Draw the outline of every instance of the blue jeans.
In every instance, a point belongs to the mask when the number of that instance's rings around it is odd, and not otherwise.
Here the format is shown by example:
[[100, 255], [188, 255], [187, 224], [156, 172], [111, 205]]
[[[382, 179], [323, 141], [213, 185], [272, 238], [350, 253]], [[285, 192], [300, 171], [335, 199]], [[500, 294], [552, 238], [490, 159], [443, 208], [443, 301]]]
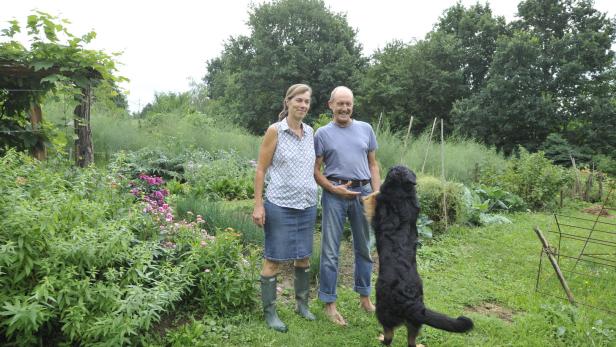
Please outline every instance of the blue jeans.
[[324, 190], [322, 197], [322, 231], [320, 265], [320, 285], [318, 293], [319, 299], [326, 303], [335, 302], [337, 297], [336, 291], [338, 272], [338, 262], [341, 238], [346, 218], [348, 217], [351, 225], [355, 260], [355, 266], [354, 277], [355, 281], [354, 290], [362, 296], [369, 296], [371, 289], [371, 276], [373, 264], [370, 254], [370, 229], [363, 212], [363, 206], [361, 202], [361, 198], [371, 193], [371, 187], [369, 183], [363, 187], [347, 188], [352, 191], [362, 192], [360, 196], [350, 199], [343, 198]]

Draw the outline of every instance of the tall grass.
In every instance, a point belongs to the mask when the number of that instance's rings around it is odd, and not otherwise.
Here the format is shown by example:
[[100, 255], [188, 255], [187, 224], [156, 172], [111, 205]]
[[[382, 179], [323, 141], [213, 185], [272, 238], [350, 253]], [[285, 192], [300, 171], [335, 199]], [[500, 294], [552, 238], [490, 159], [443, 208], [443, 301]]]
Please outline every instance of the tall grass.
[[[418, 136], [410, 136], [406, 148], [404, 146], [403, 135], [392, 132], [385, 126], [380, 128], [377, 137], [379, 147], [377, 151], [377, 158], [383, 171], [397, 164], [404, 164], [420, 175], [425, 160], [424, 174], [441, 177], [441, 152], [440, 135], [434, 134], [431, 144], [429, 143], [430, 131], [422, 133]], [[451, 136], [445, 139], [445, 175], [447, 180], [468, 183], [473, 182], [477, 173], [476, 171], [485, 167], [497, 167], [504, 166], [506, 159], [494, 149], [485, 146], [472, 139], [458, 136]], [[428, 154], [426, 158], [426, 150], [428, 150]]]
[[[94, 102], [91, 112], [91, 121], [93, 144], [95, 155], [95, 160], [100, 161], [111, 157], [113, 153], [123, 150], [133, 151], [148, 147], [163, 149], [170, 154], [180, 154], [188, 149], [197, 148], [212, 152], [219, 150], [234, 150], [241, 156], [247, 158], [256, 158], [261, 139], [219, 118], [214, 119], [200, 113], [193, 113], [183, 114], [179, 112], [160, 113], [150, 114], [145, 120], [128, 116], [124, 110], [111, 108], [104, 104]], [[68, 139], [72, 139], [73, 129], [73, 115], [74, 103], [60, 98], [45, 103], [43, 107], [44, 117], [56, 125], [59, 135], [63, 134]], [[71, 141], [67, 140], [67, 151], [71, 151]]]
[[[111, 108], [108, 103], [93, 103], [91, 119], [95, 156], [99, 160], [111, 157], [113, 153], [122, 150], [137, 150], [147, 147], [160, 148], [171, 155], [184, 153], [188, 149], [201, 149], [211, 152], [219, 150], [233, 150], [241, 156], [252, 159], [257, 157], [261, 136], [255, 136], [219, 116], [214, 117], [181, 108], [167, 112], [149, 112], [145, 120], [128, 116], [124, 110]], [[384, 171], [394, 165], [401, 163], [420, 173], [425, 159], [424, 174], [441, 176], [441, 151], [439, 137], [435, 132], [432, 143], [428, 142], [429, 132], [425, 132], [418, 136], [411, 136], [405, 149], [402, 134], [392, 132], [387, 125], [380, 127], [377, 136], [379, 146], [377, 157]], [[504, 166], [505, 158], [494, 149], [485, 146], [472, 139], [456, 136], [450, 136], [445, 141], [445, 175], [447, 180], [469, 183], [475, 178], [478, 168]], [[44, 105], [44, 111], [53, 122], [71, 138], [72, 134], [72, 111], [74, 105], [65, 101], [51, 101]]]

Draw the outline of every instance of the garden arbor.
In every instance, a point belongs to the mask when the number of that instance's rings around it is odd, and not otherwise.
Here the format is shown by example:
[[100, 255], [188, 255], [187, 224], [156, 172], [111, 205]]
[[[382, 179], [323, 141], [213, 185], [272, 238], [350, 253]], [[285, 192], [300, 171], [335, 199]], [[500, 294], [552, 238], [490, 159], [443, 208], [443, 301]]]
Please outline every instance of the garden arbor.
[[74, 78], [82, 79], [84, 75], [87, 81], [86, 85], [78, 87], [81, 92], [77, 97], [80, 101], [74, 112], [74, 123], [75, 131], [74, 144], [76, 164], [83, 168], [93, 162], [93, 150], [90, 123], [91, 87], [100, 81], [102, 75], [92, 68], [85, 68], [81, 71], [71, 72], [62, 72], [61, 66], [52, 66], [46, 69], [37, 70], [16, 61], [0, 60], [0, 102], [5, 110], [17, 117], [21, 116], [29, 118], [30, 124], [19, 129], [19, 120], [14, 120], [12, 125], [18, 129], [11, 129], [10, 124], [2, 130], [2, 135], [7, 137], [6, 141], [21, 142], [26, 146], [30, 145], [33, 156], [40, 160], [46, 158], [46, 150], [45, 146], [46, 136], [41, 130], [42, 126], [42, 111], [38, 101], [49, 91], [45, 84], [45, 80], [58, 74], [67, 78], [69, 82]]
[[[93, 162], [93, 153], [90, 122], [90, 108], [92, 97], [92, 88], [102, 83], [114, 85], [127, 79], [113, 75], [116, 70], [114, 58], [102, 51], [85, 49], [83, 45], [91, 42], [96, 36], [96, 32], [90, 32], [80, 37], [71, 34], [64, 25], [69, 22], [39, 11], [27, 17], [27, 24], [22, 28], [17, 20], [11, 20], [8, 28], [0, 30], [0, 155], [8, 147], [31, 150], [34, 156], [40, 159], [45, 158], [45, 144], [48, 140], [47, 127], [42, 121], [41, 100], [47, 93], [56, 91], [59, 86], [65, 86], [78, 104], [74, 111], [75, 134], [74, 139], [76, 165], [83, 167]], [[26, 31], [29, 47], [24, 46], [21, 41], [14, 38], [21, 34], [22, 30]]]

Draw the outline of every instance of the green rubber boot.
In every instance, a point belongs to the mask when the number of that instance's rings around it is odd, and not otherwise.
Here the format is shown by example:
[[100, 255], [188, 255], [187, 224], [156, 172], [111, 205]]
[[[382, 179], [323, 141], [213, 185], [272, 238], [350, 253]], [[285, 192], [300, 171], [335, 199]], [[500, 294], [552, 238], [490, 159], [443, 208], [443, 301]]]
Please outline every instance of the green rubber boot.
[[301, 316], [308, 320], [315, 320], [316, 318], [309, 310], [308, 301], [309, 299], [310, 269], [308, 266], [307, 268], [295, 267], [295, 277], [294, 284], [295, 292], [297, 303], [297, 307], [296, 312]]
[[261, 276], [261, 292], [263, 307], [264, 314], [267, 325], [271, 328], [277, 331], [282, 332], [287, 332], [288, 330], [287, 326], [280, 320], [277, 314], [276, 309], [275, 303], [277, 294], [276, 292], [277, 284], [277, 280], [276, 276], [267, 277], [265, 276]]

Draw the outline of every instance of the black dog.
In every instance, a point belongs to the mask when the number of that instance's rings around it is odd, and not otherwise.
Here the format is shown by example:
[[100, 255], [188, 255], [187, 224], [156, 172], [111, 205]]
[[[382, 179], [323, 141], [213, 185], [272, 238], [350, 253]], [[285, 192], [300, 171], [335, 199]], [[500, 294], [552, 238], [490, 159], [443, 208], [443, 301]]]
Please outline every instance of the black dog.
[[379, 272], [376, 287], [376, 315], [384, 330], [384, 345], [391, 344], [395, 328], [403, 324], [407, 325], [408, 339], [408, 346], [415, 346], [415, 339], [422, 325], [426, 324], [432, 327], [452, 332], [465, 332], [473, 328], [473, 322], [469, 318], [461, 316], [455, 319], [426, 308], [423, 302], [423, 293], [422, 282], [417, 271], [416, 256], [416, 248], [418, 237], [416, 223], [420, 208], [415, 189], [416, 175], [404, 166], [396, 166], [389, 171], [376, 199], [376, 203], [372, 225], [374, 229], [379, 259]]

